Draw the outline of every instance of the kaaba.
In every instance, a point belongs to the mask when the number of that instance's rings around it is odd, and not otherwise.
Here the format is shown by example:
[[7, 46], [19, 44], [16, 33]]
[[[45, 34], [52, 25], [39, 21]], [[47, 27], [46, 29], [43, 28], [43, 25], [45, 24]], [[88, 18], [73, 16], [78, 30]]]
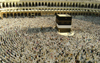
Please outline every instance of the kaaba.
[[70, 32], [71, 30], [71, 28], [72, 16], [71, 16], [67, 14], [57, 14], [56, 17], [57, 28], [59, 32]]

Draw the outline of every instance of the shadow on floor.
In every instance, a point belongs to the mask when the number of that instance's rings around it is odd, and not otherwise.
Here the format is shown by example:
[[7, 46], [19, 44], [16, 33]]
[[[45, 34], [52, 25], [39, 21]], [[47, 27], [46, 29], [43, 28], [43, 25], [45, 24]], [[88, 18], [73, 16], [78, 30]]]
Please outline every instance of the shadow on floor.
[[44, 27], [42, 28], [28, 28], [27, 33], [36, 33], [43, 32], [41, 33], [50, 32], [57, 32], [57, 29], [56, 28], [48, 27]]
[[90, 22], [97, 25], [100, 25], [100, 17], [94, 16], [88, 16], [82, 15], [78, 15], [76, 16], [72, 16], [73, 19], [76, 19], [85, 21]]

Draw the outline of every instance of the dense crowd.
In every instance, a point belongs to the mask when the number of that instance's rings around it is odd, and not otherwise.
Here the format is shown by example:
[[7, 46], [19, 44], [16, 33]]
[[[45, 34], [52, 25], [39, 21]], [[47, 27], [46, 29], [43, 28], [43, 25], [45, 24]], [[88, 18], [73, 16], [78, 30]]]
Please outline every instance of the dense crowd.
[[88, 17], [82, 16], [73, 16], [72, 23], [72, 30], [76, 32], [75, 33], [73, 36], [67, 36], [59, 35], [57, 32], [56, 28], [54, 28], [55, 24], [55, 16], [48, 16], [50, 17], [45, 17], [27, 18], [14, 18], [8, 19], [10, 18], [5, 18], [2, 20], [0, 20], [1, 24], [0, 31], [0, 62], [3, 63], [10, 63], [14, 62], [14, 63], [18, 62], [25, 63], [76, 63], [100, 63], [100, 20], [99, 22], [100, 18], [99, 17], [91, 16], [86, 16]]

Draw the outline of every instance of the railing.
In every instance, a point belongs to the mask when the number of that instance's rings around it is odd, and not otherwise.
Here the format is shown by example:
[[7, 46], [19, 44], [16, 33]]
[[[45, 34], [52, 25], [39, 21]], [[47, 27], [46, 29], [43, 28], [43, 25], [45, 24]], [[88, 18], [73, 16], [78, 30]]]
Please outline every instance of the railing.
[[86, 8], [82, 8], [74, 7], [76, 8], [72, 7], [15, 7], [17, 8], [11, 7], [13, 8], [3, 8], [1, 12], [19, 12], [23, 11], [21, 12], [26, 11], [24, 12], [31, 11], [78, 11], [91, 12], [100, 12], [100, 9], [96, 9]]
[[7, 1], [9, 2], [4, 2], [0, 3], [2, 4], [2, 7], [7, 7], [5, 8], [10, 7], [29, 7], [42, 6], [48, 6], [53, 7], [51, 6], [62, 7], [80, 7], [87, 8], [85, 7], [90, 8], [96, 8], [100, 9], [100, 2], [98, 2], [90, 1], [92, 2], [88, 1], [89, 2], [85, 1], [87, 2], [83, 1], [23, 1], [17, 2], [13, 1], [11, 2]]

